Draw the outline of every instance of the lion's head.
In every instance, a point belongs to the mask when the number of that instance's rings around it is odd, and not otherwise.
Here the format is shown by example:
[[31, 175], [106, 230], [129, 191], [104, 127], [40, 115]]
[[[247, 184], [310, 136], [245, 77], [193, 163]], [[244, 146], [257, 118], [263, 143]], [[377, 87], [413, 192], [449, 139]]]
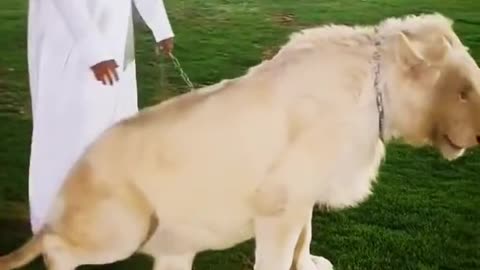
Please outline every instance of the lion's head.
[[438, 14], [432, 15], [412, 16], [401, 19], [391, 19], [384, 22], [380, 28], [381, 34], [385, 37], [383, 46], [385, 81], [386, 81], [385, 98], [386, 119], [388, 123], [387, 132], [394, 137], [400, 137], [412, 145], [432, 145], [438, 149], [444, 157], [450, 160], [457, 158], [463, 154], [465, 149], [473, 147], [480, 143], [480, 69], [466, 48], [454, 32], [450, 20]]

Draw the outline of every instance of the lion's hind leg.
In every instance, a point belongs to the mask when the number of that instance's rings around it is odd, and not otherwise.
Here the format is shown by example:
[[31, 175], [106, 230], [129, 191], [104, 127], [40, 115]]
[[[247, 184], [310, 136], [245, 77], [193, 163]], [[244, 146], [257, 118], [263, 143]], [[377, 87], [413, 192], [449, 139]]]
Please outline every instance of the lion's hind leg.
[[134, 188], [114, 186], [103, 196], [95, 195], [96, 189], [84, 195], [82, 200], [75, 199], [74, 196], [63, 196], [63, 208], [60, 213], [50, 226], [51, 235], [45, 239], [46, 257], [53, 270], [58, 266], [64, 269], [82, 265], [95, 265], [108, 264], [125, 259], [136, 253], [151, 234], [152, 226], [152, 217], [155, 213], [141, 192]]
[[83, 265], [95, 265], [108, 264], [125, 259], [136, 253], [148, 236], [151, 216], [151, 212], [141, 213], [134, 211], [126, 206], [114, 201], [110, 201], [104, 204], [100, 203], [93, 208], [75, 213], [74, 216], [80, 218], [71, 220], [76, 222], [64, 222], [52, 227], [52, 233], [45, 236], [43, 243], [44, 247], [44, 255], [46, 263], [51, 270], [61, 269], [62, 270], [75, 269], [75, 267]]

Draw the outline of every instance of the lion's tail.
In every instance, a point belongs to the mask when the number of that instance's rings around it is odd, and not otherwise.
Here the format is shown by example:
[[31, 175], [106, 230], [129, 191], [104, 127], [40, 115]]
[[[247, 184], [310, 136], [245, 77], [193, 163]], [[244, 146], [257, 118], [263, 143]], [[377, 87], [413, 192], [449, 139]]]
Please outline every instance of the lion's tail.
[[42, 253], [42, 247], [41, 240], [44, 234], [42, 230], [39, 233], [35, 235], [30, 239], [22, 246], [9, 254], [0, 257], [0, 270], [5, 270], [16, 269], [21, 267], [27, 264], [32, 261], [38, 256]]

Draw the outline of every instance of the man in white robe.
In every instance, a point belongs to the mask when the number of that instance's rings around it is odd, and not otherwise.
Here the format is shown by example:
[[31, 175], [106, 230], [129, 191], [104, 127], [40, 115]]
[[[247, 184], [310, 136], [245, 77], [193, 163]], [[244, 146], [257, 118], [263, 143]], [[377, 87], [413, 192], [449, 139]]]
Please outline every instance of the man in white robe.
[[135, 61], [134, 57], [132, 9], [133, 3], [152, 32], [157, 44], [167, 54], [173, 49], [173, 32], [162, 0], [30, 0], [28, 19], [28, 61], [33, 123], [29, 178], [29, 196], [32, 231], [36, 233], [42, 226], [52, 201], [62, 184], [67, 172], [85, 148], [92, 140], [113, 123], [138, 111]]

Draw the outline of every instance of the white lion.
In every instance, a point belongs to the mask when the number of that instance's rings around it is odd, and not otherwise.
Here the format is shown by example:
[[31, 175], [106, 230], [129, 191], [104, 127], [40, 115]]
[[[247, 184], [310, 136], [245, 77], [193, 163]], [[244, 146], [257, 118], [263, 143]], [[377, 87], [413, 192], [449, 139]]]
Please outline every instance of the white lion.
[[439, 14], [389, 18], [376, 26], [350, 26], [331, 25], [308, 29], [295, 34], [273, 59], [261, 63], [243, 76], [176, 97], [146, 109], [109, 129], [89, 148], [71, 171], [51, 211], [47, 225], [20, 249], [0, 258], [0, 270], [20, 267], [42, 253], [50, 270], [69, 270], [85, 264], [105, 264], [124, 259], [139, 251], [155, 258], [155, 270], [190, 270], [196, 254], [203, 251], [224, 249], [255, 237], [255, 270], [324, 270], [334, 268], [326, 258], [310, 255], [312, 209], [316, 204], [335, 209], [354, 206], [367, 198], [384, 154], [384, 143], [399, 138], [412, 145], [433, 145], [448, 159], [458, 158], [466, 149], [478, 145], [480, 138], [480, 70], [453, 30], [451, 21]]

